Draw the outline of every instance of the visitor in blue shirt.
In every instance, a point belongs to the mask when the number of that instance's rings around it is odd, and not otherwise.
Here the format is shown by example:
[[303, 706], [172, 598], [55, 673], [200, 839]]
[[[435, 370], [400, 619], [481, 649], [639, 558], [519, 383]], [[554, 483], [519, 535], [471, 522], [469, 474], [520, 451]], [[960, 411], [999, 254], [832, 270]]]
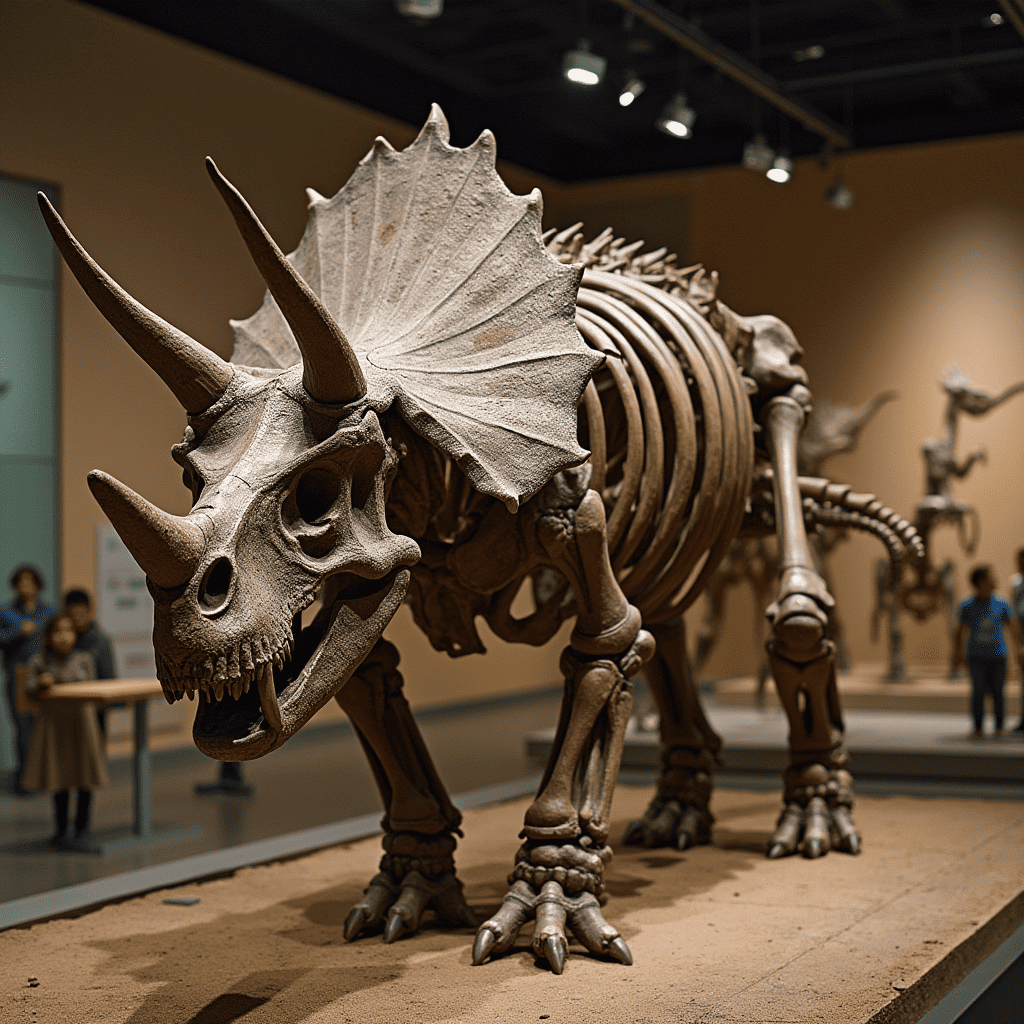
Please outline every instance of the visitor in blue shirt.
[[981, 565], [971, 572], [970, 581], [976, 595], [963, 601], [957, 610], [958, 626], [954, 640], [953, 662], [954, 668], [966, 662], [972, 683], [971, 712], [974, 723], [973, 739], [982, 737], [985, 695], [991, 693], [997, 736], [1004, 736], [1004, 687], [1006, 672], [1006, 646], [1003, 629], [1005, 623], [1009, 628], [1018, 661], [1024, 665], [1024, 651], [1020, 627], [1008, 603], [994, 592], [995, 582], [990, 566]]
[[[1018, 572], [1011, 577], [1011, 587], [1012, 595], [1011, 602], [1023, 636], [1024, 634], [1024, 547], [1016, 552], [1016, 563]], [[1024, 707], [1022, 707], [1021, 719], [1014, 732], [1024, 733]], [[1022, 674], [1024, 674], [1024, 664], [1022, 664]]]
[[7, 706], [15, 732], [18, 766], [14, 791], [19, 794], [27, 792], [20, 784], [30, 740], [33, 721], [32, 715], [17, 713], [16, 667], [26, 663], [40, 649], [45, 629], [55, 610], [37, 597], [44, 584], [40, 572], [32, 565], [25, 564], [15, 568], [8, 582], [17, 595], [13, 601], [0, 607], [0, 648], [3, 654]]

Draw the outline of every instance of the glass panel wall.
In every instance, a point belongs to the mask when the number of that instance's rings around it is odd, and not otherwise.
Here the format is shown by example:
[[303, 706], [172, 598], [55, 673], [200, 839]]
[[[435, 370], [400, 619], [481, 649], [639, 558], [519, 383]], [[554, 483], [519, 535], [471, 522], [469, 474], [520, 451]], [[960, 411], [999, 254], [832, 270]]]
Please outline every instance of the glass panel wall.
[[[60, 592], [58, 408], [58, 283], [56, 253], [37, 206], [36, 192], [42, 189], [56, 206], [58, 195], [56, 188], [0, 176], [0, 601], [14, 597], [6, 584], [12, 569], [21, 562], [34, 563], [45, 578], [44, 600], [55, 604]], [[0, 725], [0, 767], [11, 767], [7, 716], [4, 708]]]

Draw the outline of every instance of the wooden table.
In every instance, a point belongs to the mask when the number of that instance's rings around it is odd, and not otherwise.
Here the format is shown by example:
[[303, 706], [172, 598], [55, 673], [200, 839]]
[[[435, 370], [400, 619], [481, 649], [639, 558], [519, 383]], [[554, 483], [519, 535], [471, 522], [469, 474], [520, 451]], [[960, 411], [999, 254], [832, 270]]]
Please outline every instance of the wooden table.
[[134, 745], [132, 769], [133, 785], [133, 822], [130, 835], [114, 835], [107, 838], [97, 837], [96, 851], [104, 853], [140, 844], [153, 845], [175, 841], [201, 832], [201, 825], [187, 825], [154, 827], [152, 819], [152, 762], [149, 741], [148, 701], [163, 697], [162, 687], [156, 678], [136, 678], [63, 683], [54, 685], [33, 696], [38, 702], [57, 701], [70, 701], [112, 705], [131, 704], [134, 712]]

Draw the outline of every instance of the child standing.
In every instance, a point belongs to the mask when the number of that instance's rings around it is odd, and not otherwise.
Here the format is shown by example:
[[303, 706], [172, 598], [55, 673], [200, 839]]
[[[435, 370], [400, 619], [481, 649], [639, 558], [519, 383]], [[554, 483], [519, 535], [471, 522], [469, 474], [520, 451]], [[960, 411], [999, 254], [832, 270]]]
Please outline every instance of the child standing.
[[[64, 847], [87, 846], [92, 790], [107, 783], [104, 751], [94, 705], [85, 702], [42, 701], [31, 739], [22, 781], [26, 789], [53, 793], [56, 830], [50, 844]], [[26, 691], [31, 694], [40, 693], [55, 684], [95, 679], [95, 666], [89, 652], [73, 650], [78, 637], [73, 622], [67, 614], [57, 614], [46, 627], [43, 649], [32, 656], [27, 665]], [[73, 842], [68, 837], [70, 789], [78, 789]]]
[[954, 640], [953, 663], [955, 668], [966, 662], [972, 683], [971, 712], [974, 724], [973, 739], [982, 738], [985, 695], [991, 693], [997, 736], [1004, 736], [1004, 687], [1006, 672], [1006, 646], [1002, 625], [1009, 625], [1018, 661], [1024, 663], [1024, 647], [1021, 640], [1020, 627], [1008, 603], [994, 592], [995, 582], [990, 567], [983, 565], [975, 568], [970, 575], [970, 581], [976, 595], [961, 602], [957, 612], [959, 624]]
[[[1018, 572], [1011, 577], [1011, 583], [1012, 597], [1011, 602], [1021, 630], [1024, 635], [1024, 547], [1016, 552], [1016, 561]], [[1024, 733], [1024, 707], [1022, 707], [1021, 720], [1014, 731]], [[1022, 664], [1022, 674], [1024, 674], [1024, 664]]]

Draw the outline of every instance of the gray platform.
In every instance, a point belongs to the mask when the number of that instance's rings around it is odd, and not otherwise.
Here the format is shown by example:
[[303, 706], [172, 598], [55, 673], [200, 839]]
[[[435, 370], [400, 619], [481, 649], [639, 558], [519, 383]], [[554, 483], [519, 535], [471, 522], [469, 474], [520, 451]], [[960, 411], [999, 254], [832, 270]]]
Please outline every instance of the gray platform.
[[[870, 777], [1024, 785], [1024, 738], [1018, 733], [1000, 740], [990, 736], [978, 741], [968, 738], [969, 722], [965, 714], [852, 711], [845, 713], [847, 746], [851, 753], [851, 769], [857, 777]], [[781, 774], [787, 764], [787, 721], [781, 709], [759, 709], [714, 706], [707, 708], [708, 718], [724, 740], [722, 754], [723, 770], [729, 772]], [[655, 769], [661, 765], [658, 734], [631, 731], [627, 739], [622, 763], [624, 768]], [[526, 746], [530, 756], [542, 761], [547, 755], [555, 730], [549, 729], [529, 733]]]

